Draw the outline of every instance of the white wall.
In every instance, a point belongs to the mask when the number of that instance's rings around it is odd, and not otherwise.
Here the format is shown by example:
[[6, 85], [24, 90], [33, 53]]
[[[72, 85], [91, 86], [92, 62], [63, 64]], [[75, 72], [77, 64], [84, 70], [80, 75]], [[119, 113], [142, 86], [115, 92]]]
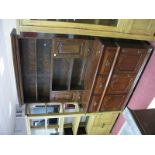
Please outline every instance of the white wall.
[[10, 34], [13, 28], [16, 28], [16, 20], [0, 20], [0, 134], [13, 134], [15, 125], [15, 120], [16, 104], [18, 104], [17, 92], [16, 89], [14, 72], [12, 56], [11, 43]]

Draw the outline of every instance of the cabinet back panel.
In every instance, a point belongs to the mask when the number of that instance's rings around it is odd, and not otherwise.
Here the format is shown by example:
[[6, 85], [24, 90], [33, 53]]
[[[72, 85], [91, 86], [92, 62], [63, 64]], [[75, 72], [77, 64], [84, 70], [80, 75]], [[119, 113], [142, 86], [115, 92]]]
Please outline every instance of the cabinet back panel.
[[78, 59], [74, 59], [74, 63], [72, 73], [71, 81], [71, 85], [70, 89], [73, 90], [77, 90], [84, 89], [83, 81], [84, 79], [84, 68], [85, 70], [84, 60], [77, 58]]
[[37, 82], [38, 96], [38, 100], [41, 101], [49, 101], [50, 85], [49, 86], [50, 80], [50, 73], [51, 57], [51, 52], [52, 44], [52, 40], [43, 39], [39, 39], [38, 41], [37, 39], [37, 48], [36, 46], [37, 50]]
[[34, 101], [36, 101], [36, 48], [35, 50], [36, 41], [33, 39], [20, 39], [19, 42], [20, 53], [21, 59], [21, 68], [23, 83], [24, 100], [25, 102], [29, 100]]
[[53, 77], [52, 86], [52, 90], [68, 90], [68, 79], [70, 64], [71, 61], [68, 59], [56, 58], [58, 59], [54, 59], [53, 68]]

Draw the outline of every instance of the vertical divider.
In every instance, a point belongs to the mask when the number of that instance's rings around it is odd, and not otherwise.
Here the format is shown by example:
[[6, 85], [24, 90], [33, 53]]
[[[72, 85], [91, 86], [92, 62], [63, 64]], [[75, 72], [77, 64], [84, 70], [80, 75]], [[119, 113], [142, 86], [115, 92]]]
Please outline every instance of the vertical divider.
[[38, 76], [37, 69], [37, 40], [35, 38], [35, 46], [34, 44], [35, 48], [34, 46], [35, 50], [35, 63], [36, 63], [35, 67], [36, 75], [35, 73], [36, 77], [36, 83], [35, 81], [36, 89], [36, 103], [38, 100], [38, 81], [37, 76], [38, 78], [37, 74]]
[[68, 91], [70, 91], [71, 84], [72, 74], [73, 69], [74, 59], [71, 59], [70, 64], [69, 70], [68, 79], [67, 83]]
[[26, 130], [28, 135], [31, 135], [31, 129], [30, 118], [29, 120], [28, 116], [25, 115]]
[[[92, 95], [95, 83], [97, 75], [101, 61], [103, 54], [104, 45], [101, 45], [99, 51], [94, 50], [97, 52], [99, 52], [100, 55], [99, 58], [96, 68], [95, 74], [94, 77], [90, 91], [90, 94], [88, 100], [88, 104], [87, 104], [85, 112], [87, 112], [90, 105], [89, 105], [92, 98]], [[102, 43], [98, 40], [95, 40], [95, 43], [98, 42], [101, 44]]]
[[114, 67], [115, 67], [118, 56], [120, 51], [120, 47], [118, 45], [116, 52], [113, 63], [112, 64], [109, 75], [108, 76], [104, 89], [102, 93], [101, 97], [97, 110], [98, 113], [100, 109], [100, 108], [102, 104], [102, 102], [105, 96], [109, 83], [112, 76], [113, 70], [114, 72]]
[[[74, 118], [72, 126], [73, 134], [76, 135], [77, 135], [78, 130], [81, 118], [81, 116], [78, 116], [74, 117]], [[75, 111], [78, 112], [80, 111], [78, 103], [75, 105]]]
[[[59, 120], [59, 134], [62, 135], [64, 130], [64, 117], [60, 117], [58, 118]], [[60, 113], [63, 113], [64, 109], [63, 111], [63, 105], [61, 103], [60, 108]]]
[[[86, 58], [82, 58], [82, 62], [83, 60], [82, 65], [82, 70], [80, 76], [80, 82], [82, 82], [84, 78], [85, 74], [86, 66], [87, 58], [85, 57]], [[85, 88], [85, 87], [84, 86], [84, 88]]]
[[63, 134], [64, 126], [64, 117], [60, 117], [59, 120], [59, 134], [62, 135]]
[[19, 49], [19, 38], [16, 34], [15, 30], [13, 30], [11, 34], [11, 40], [13, 45], [12, 46], [12, 50], [13, 60], [14, 66], [17, 66], [14, 68], [15, 72], [17, 87], [18, 87], [17, 90], [19, 100], [19, 104], [21, 105], [24, 104], [24, 96], [23, 92], [22, 77], [21, 67], [20, 63], [21, 65], [21, 61], [20, 58], [21, 60]]
[[54, 59], [53, 61], [53, 56], [54, 50], [53, 52], [54, 48], [54, 39], [51, 39], [52, 45], [51, 51], [50, 64], [50, 80], [49, 78], [50, 82], [49, 80], [50, 85], [49, 94], [49, 100], [51, 100], [50, 97], [52, 91], [52, 87], [53, 73], [53, 63]]

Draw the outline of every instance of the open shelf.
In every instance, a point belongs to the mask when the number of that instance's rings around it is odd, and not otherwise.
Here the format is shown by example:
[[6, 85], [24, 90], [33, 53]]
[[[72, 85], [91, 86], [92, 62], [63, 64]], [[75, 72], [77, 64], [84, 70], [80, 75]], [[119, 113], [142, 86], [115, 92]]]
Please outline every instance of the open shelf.
[[70, 65], [70, 60], [68, 59], [56, 58], [55, 60], [54, 58], [53, 67], [53, 77], [52, 86], [52, 90], [58, 91], [59, 90], [68, 90], [68, 77]]
[[84, 90], [84, 77], [85, 61], [83, 59], [79, 58], [70, 59], [68, 58], [55, 58], [53, 64], [53, 73], [52, 90], [55, 91], [72, 90]]
[[51, 53], [52, 41], [49, 39], [34, 39], [28, 38], [26, 39], [19, 39], [19, 45], [21, 64], [21, 68], [23, 87], [24, 101], [27, 102], [31, 101], [32, 102], [42, 102], [40, 101], [48, 102], [50, 97], [50, 84], [49, 86], [50, 80], [50, 73], [51, 57]]
[[84, 73], [83, 75], [85, 67], [84, 64], [84, 60], [79, 58], [75, 58], [74, 61], [72, 72], [71, 83], [70, 89], [73, 90], [83, 90], [84, 88]]
[[19, 44], [20, 56], [21, 68], [23, 87], [24, 98], [25, 102], [31, 100], [31, 102], [35, 102], [36, 100], [36, 76], [36, 54], [35, 47], [36, 43], [34, 39], [19, 39]]

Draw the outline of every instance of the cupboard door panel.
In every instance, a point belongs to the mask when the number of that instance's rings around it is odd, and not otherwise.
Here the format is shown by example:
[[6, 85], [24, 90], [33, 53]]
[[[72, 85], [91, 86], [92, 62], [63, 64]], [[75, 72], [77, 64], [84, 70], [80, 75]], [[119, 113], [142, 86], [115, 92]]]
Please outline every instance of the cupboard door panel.
[[98, 76], [97, 79], [96, 84], [95, 82], [94, 94], [100, 94], [101, 95], [105, 85], [106, 81], [107, 78], [105, 77]]
[[117, 49], [116, 48], [112, 48], [108, 47], [106, 48], [105, 48], [103, 57], [101, 61], [101, 65], [99, 69], [99, 74], [103, 74], [104, 75], [109, 73], [114, 59], [116, 52]]
[[62, 55], [70, 54], [71, 55], [81, 55], [84, 48], [84, 42], [83, 40], [71, 39], [55, 39], [54, 48], [54, 53]]
[[115, 110], [122, 110], [122, 108], [124, 104], [125, 98], [126, 100], [126, 95], [106, 95], [103, 100], [100, 111], [104, 111]]
[[122, 49], [121, 51], [117, 62], [115, 71], [118, 72], [124, 72], [133, 73], [137, 73], [142, 64], [147, 53], [147, 51], [143, 49]]
[[129, 91], [132, 85], [134, 80], [134, 76], [133, 76], [129, 74], [113, 74], [113, 75], [110, 81], [107, 91], [108, 94], [117, 94], [130, 92]]

